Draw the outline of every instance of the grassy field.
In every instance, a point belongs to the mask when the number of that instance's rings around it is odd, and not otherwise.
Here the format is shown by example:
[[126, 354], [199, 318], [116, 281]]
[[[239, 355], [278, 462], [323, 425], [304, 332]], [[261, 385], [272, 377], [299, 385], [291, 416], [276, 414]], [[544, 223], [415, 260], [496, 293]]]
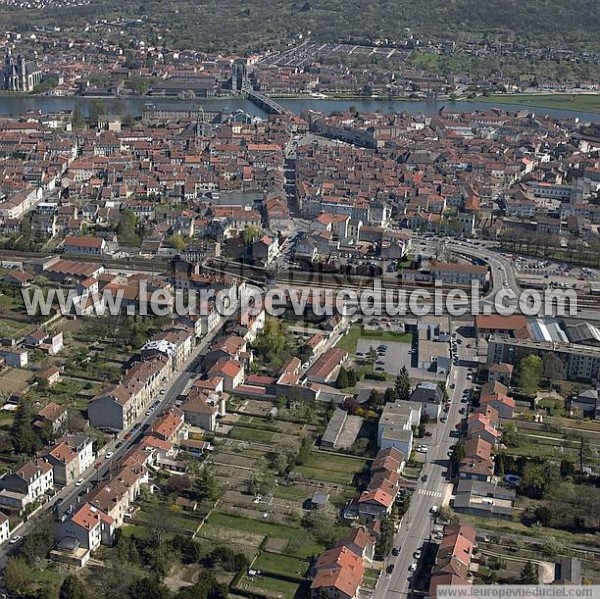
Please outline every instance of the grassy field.
[[270, 577], [265, 575], [261, 575], [256, 577], [251, 577], [244, 575], [240, 580], [237, 588], [253, 592], [270, 598], [293, 599], [298, 591], [298, 585], [294, 583]]
[[309, 565], [307, 561], [299, 558], [267, 552], [262, 552], [252, 566], [256, 569], [267, 572], [271, 572], [288, 576], [294, 576], [303, 577]]
[[292, 554], [296, 557], [303, 558], [313, 555], [319, 554], [323, 551], [324, 547], [319, 544], [306, 539], [307, 534], [305, 530], [299, 527], [284, 526], [267, 522], [263, 522], [247, 518], [242, 518], [219, 512], [213, 512], [206, 521], [206, 524], [212, 527], [221, 527], [227, 529], [233, 529], [242, 532], [273, 538], [287, 539], [291, 546], [294, 545], [294, 550], [287, 550], [287, 553]]
[[305, 464], [296, 468], [298, 472], [302, 473], [304, 477], [320, 481], [330, 482], [340, 484], [351, 485], [354, 474], [363, 470], [369, 461], [365, 460], [344, 457], [335, 455], [318, 454], [312, 453]]
[[546, 108], [576, 111], [600, 113], [600, 94], [579, 94], [575, 95], [565, 94], [498, 94], [490, 96], [479, 96], [473, 101], [495, 104], [516, 104], [530, 106], [533, 108]]
[[351, 353], [355, 353], [358, 342], [361, 338], [371, 339], [384, 342], [385, 341], [391, 342], [408, 343], [412, 343], [412, 335], [408, 333], [403, 334], [386, 331], [366, 330], [357, 325], [350, 327], [348, 334], [341, 338], [337, 346], [346, 350]]
[[229, 436], [234, 439], [248, 441], [271, 442], [274, 433], [272, 432], [259, 429], [247, 428], [240, 426], [234, 426], [234, 428], [230, 431]]

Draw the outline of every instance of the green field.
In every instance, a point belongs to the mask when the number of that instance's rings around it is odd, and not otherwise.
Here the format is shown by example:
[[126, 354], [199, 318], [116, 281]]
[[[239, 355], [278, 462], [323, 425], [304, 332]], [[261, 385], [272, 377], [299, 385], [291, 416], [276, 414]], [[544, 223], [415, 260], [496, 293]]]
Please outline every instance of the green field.
[[350, 458], [334, 455], [318, 454], [312, 453], [305, 464], [296, 468], [298, 472], [302, 473], [305, 478], [338, 484], [351, 485], [352, 483], [354, 474], [363, 470], [367, 465], [369, 461], [358, 459]]
[[293, 599], [298, 591], [298, 585], [294, 583], [274, 578], [264, 575], [257, 576], [252, 578], [244, 574], [236, 588], [246, 590], [270, 597], [277, 597], [283, 599]]
[[271, 442], [274, 433], [260, 429], [251, 428], [247, 428], [237, 425], [232, 428], [229, 434], [230, 438], [246, 441]]
[[268, 552], [263, 552], [258, 557], [253, 564], [254, 568], [262, 571], [291, 576], [303, 577], [309, 565], [307, 561], [302, 559], [286, 555], [276, 554]]
[[209, 517], [206, 522], [207, 525], [216, 526], [264, 536], [274, 538], [286, 539], [292, 544], [297, 543], [298, 547], [292, 551], [288, 549], [288, 553], [300, 558], [304, 558], [313, 555], [319, 554], [323, 551], [324, 547], [317, 543], [311, 541], [310, 535], [307, 540], [307, 534], [305, 530], [299, 527], [291, 527], [234, 516], [215, 511]]
[[495, 104], [516, 104], [528, 106], [534, 108], [546, 108], [576, 111], [600, 113], [600, 94], [578, 94], [574, 95], [566, 94], [498, 94], [490, 96], [479, 96], [473, 101]]
[[358, 325], [353, 325], [347, 335], [341, 338], [337, 346], [346, 350], [351, 353], [355, 353], [359, 339], [372, 339], [378, 341], [382, 341], [404, 343], [412, 343], [412, 335], [409, 333], [396, 333], [388, 331], [376, 331], [363, 329]]

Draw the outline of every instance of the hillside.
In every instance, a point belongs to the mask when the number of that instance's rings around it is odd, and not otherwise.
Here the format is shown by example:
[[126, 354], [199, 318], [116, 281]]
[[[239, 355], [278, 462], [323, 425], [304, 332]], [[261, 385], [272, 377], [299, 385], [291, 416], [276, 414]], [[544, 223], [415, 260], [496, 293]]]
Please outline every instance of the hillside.
[[372, 0], [282, 0], [271, 2], [260, 0], [135, 0], [93, 0], [89, 6], [62, 8], [48, 8], [43, 11], [18, 9], [0, 6], [0, 20], [6, 26], [15, 25], [25, 27], [29, 24], [75, 25], [118, 16], [129, 18], [145, 17], [148, 22], [169, 30], [162, 42], [174, 47], [194, 47], [219, 50], [240, 50], [281, 45], [310, 30], [314, 39], [324, 40], [388, 38], [392, 40], [406, 38], [407, 28], [421, 36], [464, 37], [472, 33], [498, 35], [505, 39], [521, 39], [530, 43], [570, 45], [597, 51], [600, 34], [600, 3], [596, 0], [499, 0], [490, 3], [479, 0]]

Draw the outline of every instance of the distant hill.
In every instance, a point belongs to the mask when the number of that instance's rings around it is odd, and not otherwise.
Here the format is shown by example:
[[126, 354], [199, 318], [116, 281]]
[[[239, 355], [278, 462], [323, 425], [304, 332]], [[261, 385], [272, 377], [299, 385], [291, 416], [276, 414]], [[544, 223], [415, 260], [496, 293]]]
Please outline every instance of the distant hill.
[[313, 39], [322, 40], [365, 39], [403, 39], [408, 33], [407, 28], [425, 40], [427, 35], [455, 38], [476, 34], [500, 35], [505, 39], [522, 40], [543, 45], [565, 44], [597, 51], [600, 38], [600, 2], [595, 0], [317, 0], [94, 0], [87, 6], [60, 8], [47, 8], [43, 11], [29, 11], [0, 6], [0, 20], [6, 26], [32, 24], [73, 25], [97, 19], [121, 16], [129, 18], [147, 17], [147, 21], [170, 29], [162, 42], [174, 47], [194, 47], [221, 50], [239, 50], [259, 47], [280, 46], [311, 30]]

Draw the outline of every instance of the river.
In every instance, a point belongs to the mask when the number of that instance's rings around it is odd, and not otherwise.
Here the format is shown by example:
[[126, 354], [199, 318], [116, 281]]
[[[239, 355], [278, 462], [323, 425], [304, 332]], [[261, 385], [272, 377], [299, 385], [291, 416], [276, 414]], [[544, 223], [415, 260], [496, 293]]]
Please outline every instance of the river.
[[[304, 98], [300, 99], [280, 99], [279, 102], [297, 114], [309, 109], [329, 113], [333, 111], [342, 111], [353, 105], [359, 112], [373, 112], [377, 111], [434, 114], [444, 105], [449, 112], [469, 112], [477, 110], [489, 110], [493, 104], [474, 101], [470, 102], [460, 101], [455, 102], [445, 101], [362, 99], [331, 99]], [[241, 98], [182, 100], [163, 98], [110, 98], [101, 98], [109, 112], [139, 116], [145, 103], [150, 102], [161, 108], [172, 107], [183, 108], [201, 106], [207, 111], [228, 110], [234, 111], [240, 109], [248, 113], [263, 117], [265, 113], [249, 101]], [[78, 105], [85, 115], [93, 99], [86, 97], [58, 97], [36, 96], [0, 95], [0, 115], [18, 115], [30, 111], [46, 113], [63, 110], [69, 110]], [[547, 115], [557, 118], [565, 118], [576, 117], [583, 121], [600, 122], [600, 114], [545, 108], [537, 108], [515, 104], [503, 104], [498, 106], [501, 110], [512, 111], [524, 110], [541, 115]]]

